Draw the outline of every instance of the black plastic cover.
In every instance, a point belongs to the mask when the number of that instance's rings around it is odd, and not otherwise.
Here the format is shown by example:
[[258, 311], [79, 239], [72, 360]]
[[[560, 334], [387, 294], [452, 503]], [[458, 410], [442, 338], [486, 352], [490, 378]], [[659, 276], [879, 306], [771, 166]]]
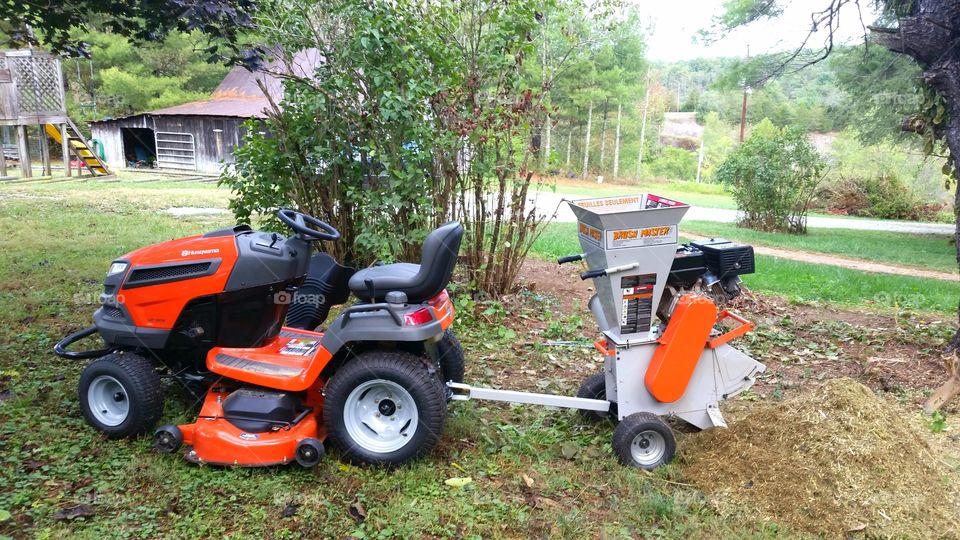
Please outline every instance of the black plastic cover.
[[223, 401], [222, 406], [226, 420], [241, 430], [253, 433], [267, 432], [291, 422], [295, 419], [298, 413], [298, 399], [292, 394], [264, 389], [252, 388], [242, 388], [233, 392]]

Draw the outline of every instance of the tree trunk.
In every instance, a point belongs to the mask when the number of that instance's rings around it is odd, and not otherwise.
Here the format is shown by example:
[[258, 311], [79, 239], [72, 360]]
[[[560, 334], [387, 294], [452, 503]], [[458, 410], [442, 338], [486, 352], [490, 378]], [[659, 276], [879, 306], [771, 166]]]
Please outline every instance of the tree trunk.
[[[923, 77], [925, 82], [943, 98], [947, 108], [948, 119], [945, 127], [937, 134], [942, 136], [947, 144], [956, 171], [960, 171], [960, 50], [956, 47], [960, 34], [960, 6], [957, 2], [941, 0], [918, 0], [912, 4], [909, 15], [899, 18], [898, 28], [871, 28], [873, 39], [893, 52], [907, 55], [915, 60], [924, 70]], [[945, 365], [948, 375], [947, 380], [933, 393], [923, 407], [929, 412], [939, 409], [960, 395], [960, 374], [957, 369], [960, 356], [960, 303], [958, 303], [958, 329], [945, 349]], [[957, 263], [960, 268], [960, 192], [954, 179], [955, 246]]]
[[603, 174], [604, 169], [603, 164], [607, 162], [607, 105], [610, 101], [610, 98], [603, 100], [603, 120], [600, 124], [600, 174]]
[[588, 119], [585, 137], [583, 159], [582, 178], [586, 179], [588, 173], [589, 155], [591, 135], [592, 117], [592, 100], [590, 100], [588, 108]]
[[642, 120], [640, 138], [640, 144], [637, 167], [637, 172], [636, 176], [638, 180], [641, 176], [641, 168], [643, 161], [644, 150], [648, 108], [649, 106], [649, 97], [650, 93], [649, 88], [649, 74], [646, 83], [645, 97], [642, 115]]
[[606, 155], [606, 142], [605, 135], [607, 126], [608, 98], [604, 102], [602, 118], [602, 124], [600, 136], [601, 141], [600, 145], [600, 160], [599, 165], [600, 173], [603, 175]]
[[543, 150], [543, 167], [546, 173], [549, 166], [549, 162], [551, 151], [551, 145], [552, 119], [548, 114], [546, 117]]
[[613, 173], [612, 177], [614, 181], [618, 178], [619, 170], [620, 146], [621, 121], [622, 109], [622, 103], [618, 101], [616, 129], [615, 141], [614, 156]]
[[572, 145], [572, 141], [573, 129], [568, 133], [568, 141], [566, 153], [565, 168], [569, 173], [570, 170], [571, 157]]

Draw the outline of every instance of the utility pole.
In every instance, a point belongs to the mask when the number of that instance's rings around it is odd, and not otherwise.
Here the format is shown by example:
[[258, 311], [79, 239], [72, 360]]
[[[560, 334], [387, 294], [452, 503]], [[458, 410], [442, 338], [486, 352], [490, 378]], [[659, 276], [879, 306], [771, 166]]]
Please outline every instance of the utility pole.
[[[744, 141], [747, 106], [748, 95], [752, 92], [750, 88], [744, 81], [744, 88], [742, 102], [740, 129], [739, 140], [740, 144]], [[750, 58], [749, 43], [747, 46], [747, 61]]]
[[646, 78], [646, 86], [644, 104], [642, 116], [642, 121], [640, 137], [640, 145], [638, 157], [636, 178], [639, 179], [641, 175], [641, 166], [643, 161], [643, 157], [645, 140], [645, 134], [647, 119], [647, 115], [649, 103], [650, 89], [650, 84], [649, 69]]

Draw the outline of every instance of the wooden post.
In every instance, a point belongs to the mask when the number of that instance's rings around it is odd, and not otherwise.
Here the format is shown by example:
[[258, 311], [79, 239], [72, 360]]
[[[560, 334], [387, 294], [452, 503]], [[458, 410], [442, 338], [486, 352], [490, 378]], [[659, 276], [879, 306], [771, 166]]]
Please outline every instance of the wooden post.
[[28, 139], [26, 129], [24, 125], [16, 125], [20, 161], [21, 175], [24, 178], [28, 178], [32, 177], [31, 161], [28, 144]]
[[42, 124], [38, 124], [39, 150], [40, 148], [43, 176], [52, 176], [52, 171], [50, 157], [50, 150], [48, 137]]
[[62, 148], [62, 157], [65, 170], [64, 177], [71, 177], [72, 173], [71, 164], [71, 158], [69, 138], [69, 133], [67, 124], [61, 124], [59, 128], [60, 129]]

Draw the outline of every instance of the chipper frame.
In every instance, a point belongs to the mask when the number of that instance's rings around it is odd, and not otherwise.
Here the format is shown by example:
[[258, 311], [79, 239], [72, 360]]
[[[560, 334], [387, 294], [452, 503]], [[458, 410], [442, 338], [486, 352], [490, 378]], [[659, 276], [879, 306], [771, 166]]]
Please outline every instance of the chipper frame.
[[[485, 399], [596, 411], [587, 417], [607, 417], [618, 422], [613, 441], [614, 450], [624, 464], [650, 469], [671, 460], [675, 447], [673, 433], [660, 417], [676, 417], [700, 429], [727, 426], [718, 407], [719, 402], [750, 387], [766, 367], [730, 345], [729, 341], [748, 332], [754, 325], [728, 310], [718, 310], [716, 304], [739, 292], [739, 275], [753, 272], [753, 248], [720, 240], [678, 247], [678, 224], [690, 206], [651, 194], [567, 201], [578, 219], [578, 235], [583, 253], [559, 259], [560, 264], [584, 259], [589, 269], [580, 278], [593, 279], [596, 292], [588, 303], [603, 335], [594, 345], [604, 358], [604, 372], [586, 380], [577, 397], [571, 397], [472, 387], [464, 384], [448, 383], [456, 400]], [[719, 324], [729, 318], [739, 325], [726, 331]]]

